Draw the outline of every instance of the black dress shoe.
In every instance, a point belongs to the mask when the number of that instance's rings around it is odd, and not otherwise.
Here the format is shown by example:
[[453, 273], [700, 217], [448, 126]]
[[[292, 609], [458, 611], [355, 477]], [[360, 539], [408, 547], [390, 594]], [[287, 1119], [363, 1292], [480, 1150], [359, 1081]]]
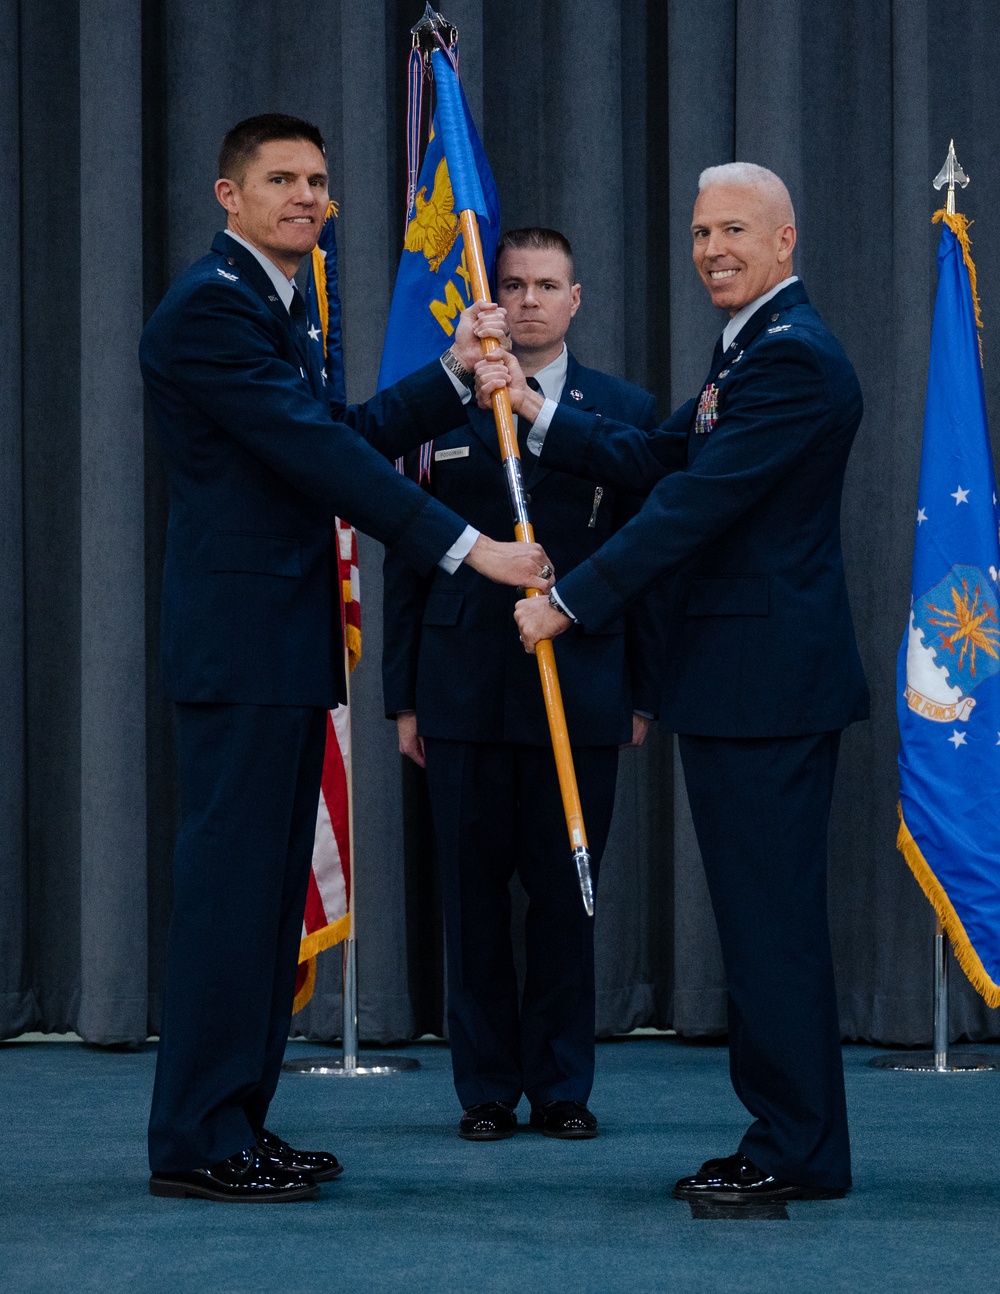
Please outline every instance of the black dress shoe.
[[275, 1134], [264, 1128], [256, 1137], [259, 1158], [268, 1165], [288, 1171], [308, 1174], [316, 1182], [325, 1182], [339, 1177], [343, 1171], [343, 1167], [334, 1155], [328, 1152], [295, 1149]]
[[458, 1135], [464, 1139], [474, 1141], [493, 1141], [507, 1138], [515, 1134], [517, 1126], [517, 1118], [512, 1106], [501, 1100], [470, 1106], [464, 1111], [459, 1124]]
[[563, 1101], [555, 1100], [531, 1110], [530, 1127], [541, 1132], [546, 1136], [563, 1139], [589, 1139], [598, 1136], [598, 1121], [584, 1103], [573, 1101]]
[[319, 1188], [311, 1175], [289, 1171], [263, 1159], [255, 1149], [246, 1149], [217, 1164], [184, 1172], [156, 1172], [150, 1177], [149, 1190], [151, 1195], [172, 1198], [196, 1197], [223, 1202], [290, 1202], [319, 1196]]
[[695, 1176], [679, 1179], [671, 1193], [677, 1199], [723, 1203], [764, 1203], [783, 1200], [812, 1200], [842, 1198], [847, 1194], [846, 1188], [829, 1188], [799, 1185], [766, 1173], [741, 1154], [706, 1161]]

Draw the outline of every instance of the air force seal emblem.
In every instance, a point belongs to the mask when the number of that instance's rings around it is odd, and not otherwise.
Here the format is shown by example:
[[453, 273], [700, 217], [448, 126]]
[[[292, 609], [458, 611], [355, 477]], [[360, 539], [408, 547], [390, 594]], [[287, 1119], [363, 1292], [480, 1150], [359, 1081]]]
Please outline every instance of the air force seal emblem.
[[944, 579], [912, 604], [907, 648], [905, 698], [911, 711], [924, 718], [943, 724], [967, 720], [976, 703], [971, 691], [1000, 670], [1000, 629], [997, 594], [992, 582], [977, 566], [955, 565]]

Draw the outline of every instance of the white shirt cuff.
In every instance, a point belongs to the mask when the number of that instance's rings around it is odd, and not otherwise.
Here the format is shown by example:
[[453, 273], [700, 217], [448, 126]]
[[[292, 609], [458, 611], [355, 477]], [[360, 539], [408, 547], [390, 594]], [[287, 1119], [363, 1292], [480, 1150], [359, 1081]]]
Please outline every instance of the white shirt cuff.
[[550, 398], [546, 398], [538, 415], [527, 437], [526, 443], [529, 451], [537, 457], [541, 454], [545, 437], [553, 417], [558, 408], [558, 403]]
[[458, 569], [480, 536], [480, 532], [468, 524], [465, 529], [448, 551], [439, 561], [438, 565], [448, 574], [454, 574]]
[[578, 623], [577, 619], [570, 609], [556, 590], [556, 586], [553, 586], [550, 591], [550, 596], [558, 606], [574, 623]]
[[442, 367], [451, 381], [463, 404], [467, 404], [471, 401], [472, 395], [470, 388], [460, 381], [457, 377], [442, 361]]

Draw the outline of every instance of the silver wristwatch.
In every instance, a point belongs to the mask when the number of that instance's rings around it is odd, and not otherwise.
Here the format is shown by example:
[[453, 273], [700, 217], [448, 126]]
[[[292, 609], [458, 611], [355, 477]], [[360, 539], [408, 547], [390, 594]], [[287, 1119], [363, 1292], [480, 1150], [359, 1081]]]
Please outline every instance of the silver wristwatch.
[[550, 590], [547, 601], [550, 606], [568, 619], [574, 619], [568, 613], [558, 600], [554, 592]]
[[441, 356], [441, 361], [450, 372], [462, 383], [471, 389], [473, 388], [475, 379], [475, 370], [465, 368], [450, 346]]

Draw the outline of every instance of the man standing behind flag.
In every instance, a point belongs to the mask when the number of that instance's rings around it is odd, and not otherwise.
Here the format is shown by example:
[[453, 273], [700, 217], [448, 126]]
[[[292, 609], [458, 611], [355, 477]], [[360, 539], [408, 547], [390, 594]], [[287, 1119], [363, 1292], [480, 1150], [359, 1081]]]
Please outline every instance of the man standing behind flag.
[[[308, 336], [304, 306], [293, 276], [316, 242], [329, 200], [323, 140], [315, 125], [271, 113], [241, 122], [223, 140], [215, 193], [227, 213], [227, 228], [214, 239], [211, 252], [178, 278], [146, 326], [139, 351], [143, 373], [160, 430], [170, 483], [170, 509], [163, 583], [164, 683], [176, 709], [182, 817], [174, 859], [174, 903], [168, 938], [166, 992], [149, 1131], [151, 1194], [227, 1201], [305, 1199], [341, 1168], [327, 1152], [298, 1152], [264, 1127], [288, 1035], [328, 713], [345, 695], [342, 642], [330, 548], [332, 515], [340, 515], [406, 555], [420, 571], [470, 564], [496, 578], [548, 588], [540, 545], [498, 545], [397, 474], [383, 455], [396, 456], [465, 417], [449, 376], [436, 364], [333, 421], [324, 373]], [[488, 305], [464, 311], [451, 345], [459, 364], [468, 367], [478, 351], [477, 335], [503, 336], [504, 316]]]
[[839, 1029], [826, 905], [826, 836], [841, 728], [867, 715], [868, 698], [850, 615], [840, 543], [840, 499], [848, 454], [862, 414], [861, 392], [849, 360], [811, 306], [791, 264], [797, 233], [789, 192], [776, 174], [752, 164], [732, 163], [703, 171], [692, 220], [693, 261], [713, 303], [730, 314], [702, 391], [652, 433], [546, 401], [527, 387], [512, 358], [479, 362], [482, 396], [509, 377], [513, 408], [535, 423], [528, 444], [542, 444], [541, 463], [649, 495], [636, 517], [555, 586], [553, 599], [522, 600], [515, 613], [527, 648], [565, 632], [601, 632], [662, 576], [673, 575], [677, 614], [666, 637], [662, 723], [677, 733], [689, 800], [720, 936], [729, 996], [729, 1043], [733, 1086], [754, 1119], [735, 1154], [711, 1160], [673, 1188], [679, 1198], [729, 1202], [843, 1196], [852, 1181]]
[[939, 211], [933, 219], [945, 221], [938, 253], [939, 283], [932, 331], [916, 523], [909, 625], [898, 655], [897, 713], [900, 731], [900, 826], [898, 845], [935, 910], [970, 981], [991, 1007], [1000, 1006], [1000, 817], [995, 794], [1000, 781], [1000, 625], [997, 586], [1000, 555], [996, 485], [987, 422], [977, 324], [978, 313], [966, 218], [959, 213]]
[[[585, 914], [567, 844], [563, 811], [537, 668], [521, 649], [512, 615], [515, 597], [474, 576], [450, 581], [415, 573], [390, 553], [385, 560], [383, 679], [387, 716], [398, 721], [400, 751], [427, 770], [444, 904], [448, 975], [448, 1024], [456, 1092], [464, 1110], [458, 1135], [470, 1140], [495, 1140], [512, 1135], [522, 1092], [531, 1104], [531, 1126], [557, 1138], [596, 1136], [598, 1122], [587, 1107], [594, 1074], [595, 998], [592, 919]], [[561, 639], [556, 654], [596, 880], [614, 803], [619, 744], [641, 745], [647, 726], [658, 700], [649, 617], [635, 609], [600, 633]], [[581, 301], [570, 243], [549, 228], [509, 230], [498, 243], [496, 296], [507, 312], [514, 354], [538, 389], [569, 407], [626, 417], [645, 429], [654, 425], [654, 397], [628, 383], [581, 365], [566, 347], [565, 337]], [[546, 469], [522, 452], [535, 528], [561, 573], [570, 570], [597, 549], [638, 508], [637, 498]], [[493, 415], [470, 404], [467, 424], [434, 439], [429, 492], [493, 533], [509, 522], [509, 503]], [[520, 1005], [511, 943], [509, 881], [517, 871], [527, 892], [526, 977]]]

